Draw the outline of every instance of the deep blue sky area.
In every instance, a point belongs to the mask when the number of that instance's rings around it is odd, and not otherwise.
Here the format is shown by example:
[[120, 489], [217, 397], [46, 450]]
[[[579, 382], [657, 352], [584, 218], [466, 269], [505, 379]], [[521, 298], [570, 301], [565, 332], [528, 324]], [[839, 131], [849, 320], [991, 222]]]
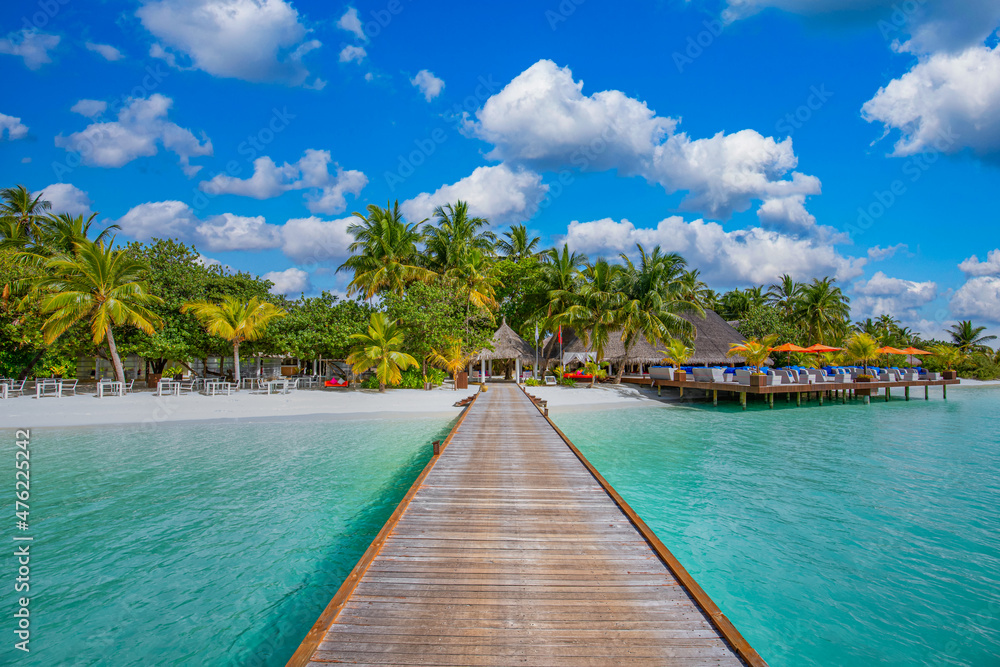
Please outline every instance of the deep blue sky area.
[[58, 208], [122, 225], [121, 240], [173, 235], [195, 245], [207, 260], [269, 276], [285, 294], [345, 289], [346, 275], [332, 273], [346, 256], [346, 218], [369, 204], [398, 199], [411, 221], [425, 218], [435, 205], [462, 197], [499, 232], [523, 222], [549, 243], [566, 243], [593, 256], [633, 252], [637, 241], [679, 251], [718, 289], [772, 282], [785, 271], [802, 280], [833, 274], [851, 296], [856, 318], [889, 312], [929, 336], [961, 318], [1000, 328], [1000, 239], [996, 231], [1000, 141], [1000, 55], [995, 44], [1000, 4], [992, 0], [917, 3], [908, 15], [886, 0], [699, 0], [625, 4], [587, 0], [539, 2], [423, 3], [406, 0], [341, 3], [271, 0], [24, 1], [7, 2], [0, 30], [0, 61], [8, 93], [0, 103], [0, 181], [42, 191]]

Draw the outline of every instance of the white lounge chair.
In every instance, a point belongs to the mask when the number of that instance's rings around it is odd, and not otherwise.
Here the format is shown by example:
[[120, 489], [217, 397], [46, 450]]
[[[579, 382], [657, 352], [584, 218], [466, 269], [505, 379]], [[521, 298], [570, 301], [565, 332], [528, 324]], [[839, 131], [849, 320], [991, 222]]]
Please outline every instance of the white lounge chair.
[[73, 379], [71, 380], [63, 380], [61, 387], [61, 395], [75, 395], [77, 386], [79, 379]]
[[7, 385], [7, 396], [9, 397], [15, 395], [21, 396], [24, 392], [24, 387], [26, 380], [17, 381], [11, 380], [6, 383]]

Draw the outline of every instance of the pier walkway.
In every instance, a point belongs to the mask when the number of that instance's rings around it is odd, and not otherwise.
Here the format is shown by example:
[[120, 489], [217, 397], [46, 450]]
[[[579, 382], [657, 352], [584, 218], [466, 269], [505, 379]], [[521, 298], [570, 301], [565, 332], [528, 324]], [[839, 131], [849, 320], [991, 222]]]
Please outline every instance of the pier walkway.
[[445, 442], [441, 454], [433, 458], [288, 663], [295, 667], [340, 663], [374, 665], [541, 665], [573, 667], [600, 665], [767, 666], [653, 533], [516, 385], [493, 385], [473, 401]]

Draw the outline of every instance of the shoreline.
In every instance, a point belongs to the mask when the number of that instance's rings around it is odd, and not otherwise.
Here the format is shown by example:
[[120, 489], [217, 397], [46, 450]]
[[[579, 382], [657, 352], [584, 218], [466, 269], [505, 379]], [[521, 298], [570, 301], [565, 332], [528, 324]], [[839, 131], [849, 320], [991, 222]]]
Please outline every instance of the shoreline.
[[[239, 392], [229, 396], [205, 396], [198, 394], [158, 397], [150, 392], [141, 392], [121, 397], [98, 398], [87, 394], [57, 398], [37, 399], [30, 395], [0, 401], [0, 429], [31, 428], [63, 428], [120, 425], [136, 425], [147, 428], [166, 423], [226, 422], [239, 423], [262, 421], [309, 419], [313, 420], [390, 419], [458, 416], [461, 410], [452, 404], [475, 393], [479, 387], [474, 385], [467, 390], [436, 389], [431, 391], [408, 389], [391, 389], [382, 394], [374, 390], [348, 390], [341, 392], [318, 390], [301, 390], [285, 395], [264, 395]], [[654, 389], [624, 384], [619, 386], [604, 384], [592, 388], [552, 386], [526, 387], [529, 393], [547, 402], [550, 409], [566, 412], [594, 407], [625, 408], [663, 406], [679, 407], [685, 404], [673, 397], [657, 397]], [[1000, 381], [963, 380], [956, 388], [1000, 386]]]

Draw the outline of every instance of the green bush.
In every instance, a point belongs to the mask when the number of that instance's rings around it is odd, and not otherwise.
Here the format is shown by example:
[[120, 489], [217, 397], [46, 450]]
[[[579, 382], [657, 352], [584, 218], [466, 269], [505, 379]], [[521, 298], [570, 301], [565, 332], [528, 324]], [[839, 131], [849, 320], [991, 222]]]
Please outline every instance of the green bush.
[[562, 386], [569, 386], [571, 387], [576, 385], [576, 381], [570, 378], [560, 377], [557, 381], [558, 384]]
[[531, 387], [543, 386], [544, 382], [540, 380], [532, 378], [527, 378], [525, 381], [525, 385]]
[[[424, 383], [423, 374], [419, 368], [410, 368], [402, 371], [402, 378], [400, 383], [392, 386], [396, 388], [413, 389], [422, 389]], [[441, 385], [446, 376], [445, 371], [435, 368], [429, 368], [427, 374], [427, 380], [435, 386]], [[362, 388], [371, 389], [377, 389], [379, 385], [377, 377], [373, 374], [359, 384]]]

